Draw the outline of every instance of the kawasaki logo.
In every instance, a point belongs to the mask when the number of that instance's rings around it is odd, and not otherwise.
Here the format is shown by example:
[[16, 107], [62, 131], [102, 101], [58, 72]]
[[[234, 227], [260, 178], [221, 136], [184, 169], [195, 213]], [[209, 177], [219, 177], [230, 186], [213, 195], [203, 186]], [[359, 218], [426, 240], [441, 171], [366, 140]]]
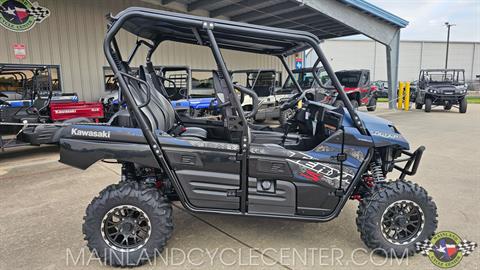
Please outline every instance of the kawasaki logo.
[[72, 128], [71, 131], [71, 135], [80, 136], [94, 137], [101, 138], [110, 138], [110, 131], [100, 131], [84, 130], [80, 130], [76, 128]]
[[55, 110], [53, 111], [57, 114], [65, 114], [72, 113], [76, 113], [76, 110], [74, 109], [64, 109], [62, 110]]

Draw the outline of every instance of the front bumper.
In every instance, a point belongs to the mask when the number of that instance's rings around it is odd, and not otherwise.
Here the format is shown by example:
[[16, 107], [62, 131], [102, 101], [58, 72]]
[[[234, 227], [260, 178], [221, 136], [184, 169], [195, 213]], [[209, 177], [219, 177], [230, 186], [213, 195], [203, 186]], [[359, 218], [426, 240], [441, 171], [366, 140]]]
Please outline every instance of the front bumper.
[[[424, 146], [420, 146], [419, 148], [412, 153], [408, 151], [404, 150], [400, 153], [409, 157], [401, 159], [403, 158], [398, 159], [393, 162], [393, 168], [401, 172], [399, 179], [402, 180], [404, 179], [406, 175], [407, 175], [411, 176], [416, 174], [419, 165], [425, 148]], [[402, 167], [394, 164], [399, 163], [404, 163], [402, 162], [406, 162], [404, 166]]]
[[430, 97], [435, 105], [442, 105], [448, 103], [456, 103], [460, 101], [465, 98], [465, 95], [463, 94], [459, 94], [453, 93], [455, 94], [430, 94], [426, 97]]

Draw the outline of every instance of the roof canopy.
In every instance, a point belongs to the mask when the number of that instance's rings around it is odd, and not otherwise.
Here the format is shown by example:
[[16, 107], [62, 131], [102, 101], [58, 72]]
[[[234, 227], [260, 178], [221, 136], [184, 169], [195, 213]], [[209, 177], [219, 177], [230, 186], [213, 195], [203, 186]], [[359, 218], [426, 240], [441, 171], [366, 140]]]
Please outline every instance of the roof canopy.
[[114, 22], [120, 19], [124, 20], [122, 28], [135, 35], [155, 42], [159, 42], [167, 40], [192, 44], [199, 44], [208, 45], [209, 39], [205, 29], [209, 28], [213, 30], [217, 44], [221, 48], [265, 54], [280, 55], [288, 55], [305, 50], [311, 46], [312, 42], [318, 45], [319, 41], [316, 36], [310, 33], [302, 31], [277, 28], [230, 21], [169, 12], [160, 10], [133, 7], [126, 9], [118, 14], [112, 19]]
[[[220, 17], [235, 21], [244, 22], [261, 25], [270, 26], [300, 30], [311, 32], [321, 39], [326, 39], [352, 35], [365, 33], [354, 24], [347, 23], [335, 14], [324, 12], [323, 7], [328, 7], [327, 2], [337, 2], [337, 8], [341, 7], [345, 9], [349, 9], [356, 12], [358, 17], [364, 17], [373, 21], [377, 21], [395, 28], [404, 28], [409, 22], [363, 0], [290, 0], [181, 0], [161, 0], [162, 4], [178, 3], [186, 7], [186, 12], [194, 12], [200, 10], [208, 11], [208, 15], [213, 18]], [[322, 6], [319, 9], [317, 5]]]

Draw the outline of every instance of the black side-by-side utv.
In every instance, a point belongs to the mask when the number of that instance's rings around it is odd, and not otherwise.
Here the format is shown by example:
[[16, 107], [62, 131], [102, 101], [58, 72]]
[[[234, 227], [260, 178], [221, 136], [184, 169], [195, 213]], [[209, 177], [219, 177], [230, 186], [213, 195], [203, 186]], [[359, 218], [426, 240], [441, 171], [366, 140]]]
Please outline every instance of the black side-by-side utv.
[[415, 100], [415, 105], [416, 109], [420, 109], [424, 106], [425, 112], [430, 112], [433, 106], [443, 106], [444, 110], [450, 110], [452, 107], [457, 106], [460, 113], [466, 113], [467, 109], [467, 85], [465, 84], [464, 73], [464, 69], [426, 69], [420, 71]]
[[[197, 213], [213, 213], [241, 216], [279, 218], [302, 221], [323, 222], [336, 218], [348, 200], [359, 199], [357, 223], [361, 238], [368, 247], [383, 255], [413, 255], [415, 244], [432, 236], [437, 226], [437, 213], [435, 203], [419, 185], [406, 181], [405, 177], [416, 173], [425, 147], [410, 152], [408, 143], [392, 123], [382, 119], [355, 111], [321, 49], [317, 37], [307, 32], [268, 27], [140, 8], [128, 8], [111, 18], [104, 43], [105, 55], [117, 79], [128, 108], [116, 113], [109, 125], [74, 125], [62, 128], [60, 161], [84, 170], [97, 161], [105, 159], [114, 160], [121, 164], [121, 181], [104, 189], [87, 207], [83, 230], [88, 247], [107, 263], [116, 266], [134, 266], [144, 263], [163, 250], [173, 232], [171, 200], [179, 200], [185, 209]], [[162, 94], [162, 78], [153, 69], [152, 54], [165, 41], [194, 44], [210, 48], [218, 69], [213, 75], [214, 88], [221, 113], [221, 120], [190, 119], [186, 116], [178, 117], [169, 101]], [[281, 110], [294, 109], [296, 113], [282, 130], [269, 129], [252, 123], [258, 108], [258, 98], [255, 92], [239, 84], [233, 83], [220, 49], [271, 55], [279, 58], [299, 92], [281, 106]], [[314, 68], [321, 62], [344, 104], [345, 108], [337, 108], [314, 101], [312, 91], [302, 89], [287, 64], [286, 57], [310, 48], [319, 56]], [[137, 76], [130, 74], [131, 67], [122, 59], [116, 37], [121, 28], [143, 40], [148, 48], [145, 65], [141, 65]], [[253, 108], [249, 113], [243, 112], [238, 92], [253, 98]], [[398, 180], [387, 180], [387, 174], [395, 169], [401, 171]]]

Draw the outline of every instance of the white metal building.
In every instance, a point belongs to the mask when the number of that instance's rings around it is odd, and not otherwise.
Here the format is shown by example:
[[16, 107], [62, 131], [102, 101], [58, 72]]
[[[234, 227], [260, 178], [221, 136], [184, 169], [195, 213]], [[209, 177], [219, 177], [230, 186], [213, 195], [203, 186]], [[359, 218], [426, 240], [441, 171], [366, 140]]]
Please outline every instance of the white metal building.
[[[386, 65], [384, 46], [372, 40], [366, 40], [335, 39], [331, 40], [327, 40], [321, 45], [335, 70], [346, 69], [370, 69], [372, 80], [387, 80]], [[399, 80], [404, 81], [412, 81], [418, 79], [420, 69], [425, 68], [442, 68], [445, 66], [446, 42], [434, 41], [401, 41], [400, 44], [398, 75]], [[480, 42], [450, 42], [448, 65], [449, 68], [454, 68], [465, 69], [465, 79], [469, 81], [477, 79], [475, 75], [480, 75]], [[314, 62], [314, 57], [307, 57], [307, 65]]]

